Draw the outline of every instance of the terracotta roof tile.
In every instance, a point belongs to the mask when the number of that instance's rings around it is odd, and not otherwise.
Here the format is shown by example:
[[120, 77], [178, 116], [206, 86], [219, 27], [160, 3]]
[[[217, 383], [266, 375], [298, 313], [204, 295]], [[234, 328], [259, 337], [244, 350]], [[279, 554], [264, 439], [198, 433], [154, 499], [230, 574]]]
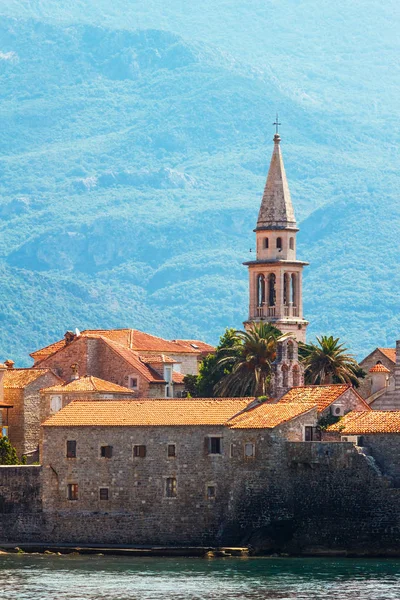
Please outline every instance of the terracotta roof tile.
[[142, 362], [150, 364], [173, 364], [177, 363], [177, 361], [164, 354], [149, 354], [147, 355], [139, 355], [139, 358]]
[[383, 364], [377, 364], [372, 367], [369, 370], [370, 373], [374, 373], [378, 372], [385, 373], [390, 373], [390, 370], [386, 368]]
[[249, 410], [240, 415], [235, 417], [228, 422], [228, 426], [233, 429], [256, 429], [273, 428], [307, 412], [314, 409], [316, 414], [316, 405], [312, 403], [307, 403], [280, 403], [274, 404], [264, 403]]
[[331, 385], [313, 385], [294, 387], [279, 400], [278, 404], [285, 403], [311, 403], [317, 406], [319, 413], [325, 409], [338, 399], [344, 392], [351, 388], [351, 384], [333, 384]]
[[29, 355], [35, 360], [33, 361], [38, 362], [44, 359], [53, 354], [65, 346], [65, 340], [63, 339], [43, 348], [33, 352]]
[[378, 348], [382, 353], [394, 363], [396, 363], [396, 348]]
[[223, 425], [231, 418], [243, 410], [254, 398], [249, 398], [197, 399], [144, 399], [116, 401], [95, 401], [95, 411], [93, 402], [74, 401], [45, 421], [44, 426], [109, 426], [113, 427], [128, 426], [181, 426], [204, 425]]
[[142, 374], [149, 383], [161, 383], [165, 382], [164, 378], [159, 373], [149, 366], [143, 363], [136, 352], [117, 343], [107, 338], [101, 338], [104, 343], [105, 343], [115, 352], [127, 362], [140, 373]]
[[4, 389], [20, 389], [25, 387], [29, 384], [46, 374], [52, 372], [51, 369], [46, 369], [29, 368], [25, 369], [8, 369], [4, 374]]
[[178, 339], [173, 341], [185, 347], [193, 349], [204, 354], [214, 353], [216, 349], [215, 347], [205, 342], [198, 340], [184, 340]]
[[173, 371], [172, 375], [173, 381], [174, 383], [181, 384], [183, 383], [185, 376], [186, 375], [175, 371]]
[[117, 393], [124, 394], [133, 394], [133, 391], [127, 388], [105, 380], [91, 376], [85, 376], [62, 385], [57, 385], [45, 388], [41, 391], [53, 393], [56, 392], [69, 393], [92, 392]]
[[400, 411], [382, 411], [372, 410], [370, 411], [350, 412], [346, 415], [337, 423], [328, 427], [328, 431], [334, 431], [339, 432], [343, 435], [350, 435], [388, 433], [400, 433]]

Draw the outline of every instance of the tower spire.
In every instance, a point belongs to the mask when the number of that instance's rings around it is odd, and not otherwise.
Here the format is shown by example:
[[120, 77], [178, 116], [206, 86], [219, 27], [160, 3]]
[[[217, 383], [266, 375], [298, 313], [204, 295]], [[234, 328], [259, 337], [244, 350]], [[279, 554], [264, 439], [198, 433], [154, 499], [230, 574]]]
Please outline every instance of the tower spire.
[[265, 321], [272, 323], [284, 333], [291, 332], [298, 341], [305, 341], [308, 322], [304, 319], [302, 299], [302, 270], [308, 263], [298, 260], [296, 256], [296, 241], [297, 227], [280, 147], [279, 120], [277, 115], [275, 123], [276, 131], [273, 139], [274, 145], [270, 166], [260, 208], [256, 229], [256, 259], [245, 263], [249, 270], [249, 315], [245, 325], [246, 329], [256, 322]]
[[274, 147], [266, 183], [259, 212], [256, 230], [271, 229], [291, 229], [296, 228], [296, 222], [289, 189], [284, 166], [280, 145], [281, 138], [278, 132], [279, 121], [278, 116], [274, 124], [276, 127], [276, 132], [273, 139], [274, 143]]

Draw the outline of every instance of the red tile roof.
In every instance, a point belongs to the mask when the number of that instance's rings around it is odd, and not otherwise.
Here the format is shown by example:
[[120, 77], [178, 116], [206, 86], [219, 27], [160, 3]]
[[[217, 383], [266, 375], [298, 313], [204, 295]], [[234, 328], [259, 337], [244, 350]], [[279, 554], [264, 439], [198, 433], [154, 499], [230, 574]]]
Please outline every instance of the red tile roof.
[[143, 363], [136, 352], [117, 343], [108, 338], [102, 337], [102, 341], [111, 349], [142, 375], [149, 383], [165, 383], [164, 377], [162, 376], [150, 366]]
[[20, 389], [25, 387], [29, 384], [48, 373], [53, 373], [54, 377], [62, 381], [60, 377], [59, 379], [50, 369], [30, 368], [26, 368], [16, 369], [12, 368], [5, 371], [3, 380], [5, 389]]
[[127, 394], [132, 395], [135, 393], [130, 389], [102, 379], [91, 376], [85, 376], [62, 385], [57, 385], [45, 388], [41, 391], [52, 393], [58, 392], [61, 393], [70, 393], [93, 392], [110, 393]]
[[227, 421], [247, 407], [254, 399], [250, 398], [197, 399], [144, 399], [116, 401], [95, 401], [95, 411], [93, 402], [74, 401], [45, 421], [44, 426], [150, 426], [184, 426], [207, 425], [224, 425]]
[[370, 373], [374, 373], [378, 372], [385, 373], [390, 373], [390, 370], [386, 368], [383, 364], [377, 364], [372, 367], [369, 370]]
[[273, 428], [303, 414], [313, 410], [315, 411], [315, 420], [317, 417], [317, 412], [316, 405], [312, 403], [307, 403], [280, 403], [274, 404], [264, 403], [249, 410], [238, 416], [234, 417], [228, 422], [228, 426], [233, 429], [256, 429]]
[[[213, 346], [197, 340], [174, 340], [170, 341], [156, 336], [133, 329], [116, 329], [104, 330], [101, 329], [97, 330], [83, 330], [77, 338], [82, 337], [99, 337], [106, 338], [123, 346], [132, 350], [154, 354], [167, 352], [177, 354], [185, 354], [189, 353], [199, 355], [210, 352], [215, 350]], [[41, 349], [34, 351], [29, 355], [38, 363], [66, 346], [66, 339], [62, 339]]]
[[205, 342], [197, 340], [183, 340], [179, 339], [174, 341], [185, 347], [198, 351], [204, 354], [214, 353], [216, 349], [215, 347]]
[[340, 397], [346, 391], [351, 388], [351, 384], [333, 384], [331, 385], [311, 385], [294, 387], [279, 400], [279, 403], [311, 403], [317, 406], [319, 412], [323, 411]]
[[175, 371], [174, 370], [172, 374], [173, 382], [179, 384], [183, 384], [183, 383], [185, 376], [184, 374]]
[[382, 411], [373, 410], [369, 411], [356, 411], [350, 412], [346, 415], [338, 422], [328, 427], [327, 431], [339, 432], [343, 435], [380, 434], [378, 433], [400, 433], [400, 411]]
[[179, 362], [175, 360], [164, 354], [152, 354], [144, 355], [143, 354], [139, 355], [139, 357], [142, 362], [149, 364], [174, 364]]
[[396, 363], [396, 348], [378, 348], [384, 355], [394, 363]]

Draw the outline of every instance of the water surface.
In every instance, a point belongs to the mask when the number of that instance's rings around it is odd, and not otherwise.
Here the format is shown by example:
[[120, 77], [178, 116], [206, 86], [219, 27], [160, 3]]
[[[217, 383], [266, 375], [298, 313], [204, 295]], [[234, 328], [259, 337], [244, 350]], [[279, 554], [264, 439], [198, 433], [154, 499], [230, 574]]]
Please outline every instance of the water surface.
[[332, 600], [400, 600], [400, 560], [349, 559], [229, 558], [224, 559], [142, 558], [94, 556], [3, 555], [0, 558], [0, 598], [8, 600], [118, 600], [272, 600], [301, 599]]

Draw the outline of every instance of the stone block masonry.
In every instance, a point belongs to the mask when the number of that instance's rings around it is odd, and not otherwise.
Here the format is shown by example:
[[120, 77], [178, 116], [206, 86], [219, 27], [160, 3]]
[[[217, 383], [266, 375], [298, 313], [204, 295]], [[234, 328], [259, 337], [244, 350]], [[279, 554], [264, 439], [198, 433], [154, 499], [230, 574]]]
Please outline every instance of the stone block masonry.
[[[81, 485], [87, 486], [82, 505], [66, 499], [65, 483], [76, 481], [76, 466], [54, 472], [52, 467], [0, 467], [0, 542], [26, 542], [146, 545], [240, 545], [249, 543], [259, 551], [301, 554], [345, 551], [361, 555], [400, 555], [400, 490], [392, 486], [390, 480], [373, 468], [365, 456], [358, 453], [352, 443], [334, 442], [287, 442], [268, 432], [233, 431], [235, 438], [224, 437], [223, 446], [226, 455], [209, 457], [203, 451], [198, 457], [196, 437], [189, 427], [184, 439], [171, 429], [170, 435], [158, 439], [154, 432], [142, 439], [136, 434], [129, 444], [156, 442], [157, 450], [142, 457], [121, 461], [117, 468], [99, 459], [83, 461], [80, 467], [86, 473]], [[108, 485], [114, 494], [106, 510], [100, 506], [97, 473], [101, 485]], [[177, 480], [177, 497], [164, 497], [166, 478], [175, 476]], [[256, 444], [256, 458], [244, 459], [243, 442]], [[168, 458], [167, 446], [174, 443], [181, 454]], [[216, 487], [215, 498], [207, 497], [207, 486]], [[87, 447], [98, 453], [93, 440], [88, 436]], [[52, 497], [57, 486], [62, 494], [56, 503]], [[199, 462], [196, 469], [191, 467], [190, 453]], [[150, 460], [152, 474], [146, 473], [145, 460]], [[111, 443], [106, 435], [103, 443]], [[207, 434], [216, 433], [211, 427]]]

